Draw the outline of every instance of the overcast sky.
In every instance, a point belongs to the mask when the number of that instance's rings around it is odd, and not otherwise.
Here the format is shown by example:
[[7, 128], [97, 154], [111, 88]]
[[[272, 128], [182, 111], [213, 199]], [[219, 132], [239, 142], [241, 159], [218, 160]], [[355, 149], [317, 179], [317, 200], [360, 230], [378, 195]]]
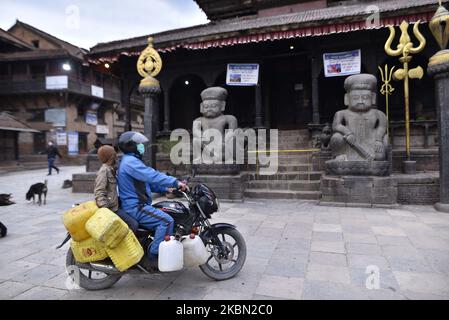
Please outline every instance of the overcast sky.
[[16, 19], [25, 22], [66, 41], [81, 47], [88, 49], [98, 43], [129, 38], [177, 28], [207, 23], [208, 21], [206, 16], [193, 0], [0, 0], [0, 28], [7, 30], [15, 23]]

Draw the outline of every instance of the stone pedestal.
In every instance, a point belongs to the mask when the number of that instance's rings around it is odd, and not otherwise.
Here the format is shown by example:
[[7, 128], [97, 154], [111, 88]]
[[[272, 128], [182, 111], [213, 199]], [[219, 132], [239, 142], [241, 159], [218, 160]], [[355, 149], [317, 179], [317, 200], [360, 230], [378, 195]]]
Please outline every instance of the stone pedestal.
[[358, 176], [333, 176], [323, 175], [321, 182], [321, 186], [322, 198], [321, 205], [331, 205], [358, 206], [366, 207], [381, 206], [396, 206], [398, 190], [396, 180], [390, 177]]
[[442, 50], [433, 57], [431, 59], [429, 64], [428, 73], [435, 78], [436, 96], [436, 103], [439, 133], [440, 177], [440, 202], [435, 207], [437, 210], [449, 213], [449, 129], [449, 50]]
[[191, 185], [194, 186], [197, 184], [205, 184], [213, 190], [217, 196], [220, 202], [221, 201], [243, 202], [244, 198], [244, 193], [245, 177], [241, 173], [230, 175], [216, 174], [218, 175], [209, 174], [199, 174], [194, 177], [191, 181]]
[[72, 185], [72, 192], [75, 193], [92, 193], [94, 192], [94, 188], [95, 180], [97, 175], [96, 172], [87, 172], [89, 173], [75, 174], [72, 177], [73, 184]]
[[199, 175], [192, 179], [192, 183], [193, 185], [201, 183], [205, 184], [211, 188], [215, 193], [220, 201], [243, 202], [244, 198], [244, 178], [242, 174], [237, 175], [216, 175], [218, 176], [210, 175]]
[[403, 173], [406, 174], [416, 174], [416, 166], [417, 162], [416, 161], [412, 161], [408, 160], [403, 162]]

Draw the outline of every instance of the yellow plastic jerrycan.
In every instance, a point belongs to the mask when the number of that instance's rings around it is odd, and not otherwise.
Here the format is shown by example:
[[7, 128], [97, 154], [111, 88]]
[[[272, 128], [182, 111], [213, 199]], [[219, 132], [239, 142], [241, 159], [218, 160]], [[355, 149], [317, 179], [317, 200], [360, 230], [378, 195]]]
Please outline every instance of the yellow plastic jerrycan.
[[127, 235], [130, 230], [128, 226], [120, 217], [110, 210], [106, 208], [102, 208], [97, 211], [86, 223], [86, 229], [89, 234], [95, 239], [102, 242], [107, 246], [112, 249], [116, 248]]
[[108, 253], [106, 252], [104, 244], [92, 238], [79, 242], [75, 241], [71, 241], [71, 248], [74, 256], [77, 262], [84, 263], [99, 261], [108, 258]]
[[90, 201], [79, 205], [71, 209], [64, 213], [62, 219], [63, 223], [67, 230], [70, 234], [73, 240], [80, 242], [81, 241], [89, 239], [91, 237], [85, 228], [86, 222], [94, 215], [98, 208], [95, 201]]
[[117, 247], [113, 249], [106, 247], [106, 251], [117, 269], [122, 272], [137, 264], [142, 258], [144, 254], [144, 251], [138, 240], [132, 231], [129, 231], [127, 235], [120, 243]]

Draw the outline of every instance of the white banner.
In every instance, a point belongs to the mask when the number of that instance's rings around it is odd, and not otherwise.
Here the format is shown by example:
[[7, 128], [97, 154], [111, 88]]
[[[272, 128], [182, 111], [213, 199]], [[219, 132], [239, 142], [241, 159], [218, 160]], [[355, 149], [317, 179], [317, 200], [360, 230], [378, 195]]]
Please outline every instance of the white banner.
[[86, 124], [96, 126], [98, 124], [98, 120], [97, 113], [95, 112], [88, 112], [85, 114], [85, 118]]
[[258, 84], [259, 76], [259, 64], [228, 64], [227, 71], [227, 77], [226, 81], [227, 85], [232, 86], [255, 86]]
[[344, 52], [336, 53], [325, 53], [323, 56], [325, 76], [328, 77], [347, 76], [361, 73], [361, 50], [357, 50], [353, 51]]
[[97, 125], [96, 129], [96, 133], [99, 134], [104, 134], [108, 135], [109, 133], [109, 127], [106, 125]]
[[68, 141], [68, 151], [69, 155], [78, 155], [79, 151], [79, 136], [78, 132], [69, 132], [67, 133]]
[[54, 90], [67, 89], [68, 87], [68, 76], [47, 76], [46, 79], [46, 89], [49, 90]]
[[67, 133], [64, 131], [57, 131], [56, 134], [56, 142], [58, 146], [67, 146]]
[[99, 86], [92, 85], [91, 88], [91, 92], [93, 96], [101, 98], [104, 98], [104, 89], [101, 87], [97, 87]]

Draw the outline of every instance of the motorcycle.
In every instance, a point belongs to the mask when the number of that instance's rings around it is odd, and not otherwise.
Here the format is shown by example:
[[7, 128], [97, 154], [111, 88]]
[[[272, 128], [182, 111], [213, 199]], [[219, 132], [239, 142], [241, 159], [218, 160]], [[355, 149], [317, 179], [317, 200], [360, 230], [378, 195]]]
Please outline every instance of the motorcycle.
[[[186, 200], [188, 207], [178, 201], [165, 201], [154, 204], [154, 207], [170, 215], [174, 220], [174, 235], [178, 240], [193, 233], [198, 235], [202, 240], [210, 255], [206, 263], [199, 267], [204, 274], [213, 280], [220, 281], [231, 279], [241, 271], [246, 259], [246, 244], [243, 237], [234, 225], [223, 223], [211, 224], [209, 220], [220, 208], [219, 200], [211, 189], [203, 184], [199, 184], [190, 191], [175, 191]], [[161, 273], [158, 271], [149, 271], [138, 264], [121, 273], [114, 265], [110, 259], [91, 263], [80, 263], [76, 261], [70, 247], [66, 259], [67, 272], [77, 285], [87, 290], [102, 290], [112, 287], [124, 274], [144, 274]], [[137, 229], [135, 233], [145, 252], [153, 240], [154, 232], [142, 229]]]

